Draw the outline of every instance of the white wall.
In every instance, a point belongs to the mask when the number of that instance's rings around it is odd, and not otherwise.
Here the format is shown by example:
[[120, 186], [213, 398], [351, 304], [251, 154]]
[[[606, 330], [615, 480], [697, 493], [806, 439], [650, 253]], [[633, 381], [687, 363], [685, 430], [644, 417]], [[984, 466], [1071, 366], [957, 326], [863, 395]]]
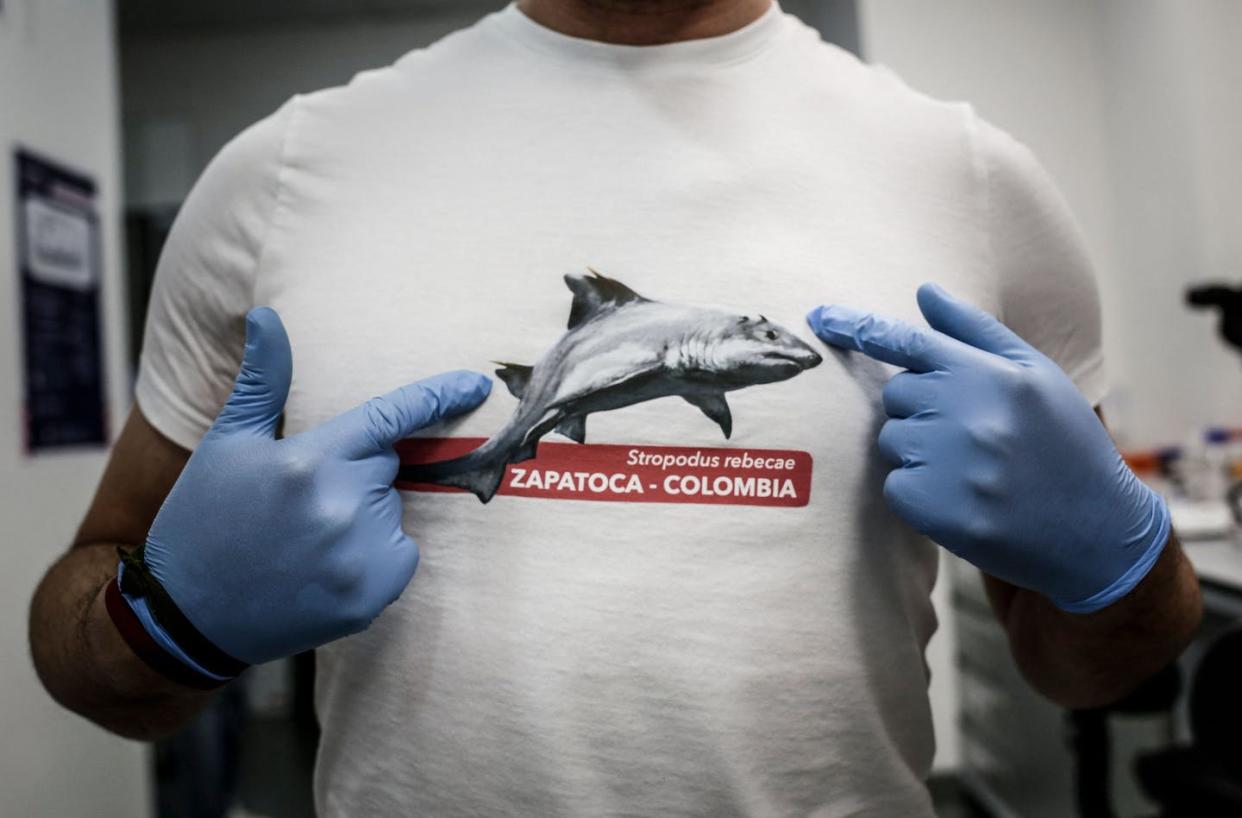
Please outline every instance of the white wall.
[[1181, 307], [1186, 284], [1211, 278], [1242, 282], [1242, 58], [1242, 3], [1230, 0], [1099, 0], [1093, 4], [1102, 81], [1100, 106], [1109, 143], [1114, 202], [1113, 242], [1117, 266], [1111, 273], [1110, 295], [1124, 324], [1120, 331], [1124, 340], [1110, 422], [1138, 443], [1177, 442], [1208, 424], [1242, 425], [1242, 359], [1216, 339], [1213, 320]]
[[27, 652], [25, 607], [42, 572], [66, 546], [81, 518], [104, 464], [104, 451], [26, 458], [23, 451], [17, 260], [14, 237], [12, 145], [18, 143], [93, 175], [99, 184], [104, 246], [103, 291], [108, 394], [113, 427], [124, 415], [129, 401], [124, 362], [123, 303], [119, 235], [119, 147], [112, 5], [108, 0], [5, 0], [0, 17], [0, 228], [0, 264], [5, 281], [0, 290], [0, 330], [4, 335], [0, 362], [0, 460], [0, 519], [4, 519], [5, 561], [0, 576], [0, 597], [7, 602], [0, 622], [0, 816], [119, 817], [144, 816], [148, 811], [146, 752], [141, 745], [116, 738], [58, 707], [38, 684]]
[[1242, 280], [1242, 100], [1238, 90], [1242, 77], [1242, 5], [1233, 0], [949, 0], [919, 4], [890, 0], [860, 0], [866, 57], [891, 66], [913, 85], [938, 97], [971, 100], [983, 115], [1030, 144], [1059, 183], [1083, 227], [1098, 270], [1104, 304], [1105, 344], [1114, 389], [1105, 406], [1110, 425], [1124, 446], [1175, 444], [1208, 424], [1242, 425], [1242, 360], [1215, 339], [1211, 320], [1182, 306], [1185, 285], [1210, 277]]

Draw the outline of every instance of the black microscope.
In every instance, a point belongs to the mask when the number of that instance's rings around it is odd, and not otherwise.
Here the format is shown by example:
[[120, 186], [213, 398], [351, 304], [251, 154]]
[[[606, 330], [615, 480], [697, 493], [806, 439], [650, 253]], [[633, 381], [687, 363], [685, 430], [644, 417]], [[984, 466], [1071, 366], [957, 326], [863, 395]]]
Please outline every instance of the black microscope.
[[1186, 295], [1187, 304], [1195, 309], [1218, 309], [1220, 313], [1218, 329], [1223, 339], [1234, 348], [1242, 349], [1242, 288], [1234, 288], [1221, 284], [1199, 285], [1188, 289]]

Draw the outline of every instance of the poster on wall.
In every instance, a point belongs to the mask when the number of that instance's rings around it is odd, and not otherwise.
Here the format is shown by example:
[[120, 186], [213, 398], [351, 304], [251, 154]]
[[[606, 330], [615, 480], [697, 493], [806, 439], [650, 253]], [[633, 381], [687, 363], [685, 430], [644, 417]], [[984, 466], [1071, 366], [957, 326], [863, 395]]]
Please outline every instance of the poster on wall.
[[96, 184], [90, 177], [20, 148], [15, 151], [16, 205], [23, 350], [25, 440], [27, 451], [32, 454], [56, 449], [106, 446], [108, 433], [104, 388], [100, 289], [101, 273], [99, 221], [96, 206]]

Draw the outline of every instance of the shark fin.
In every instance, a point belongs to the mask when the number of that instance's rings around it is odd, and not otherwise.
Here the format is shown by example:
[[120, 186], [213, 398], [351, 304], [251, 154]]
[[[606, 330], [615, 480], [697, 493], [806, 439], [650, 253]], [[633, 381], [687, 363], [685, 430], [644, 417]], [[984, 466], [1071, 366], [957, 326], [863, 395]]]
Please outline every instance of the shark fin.
[[724, 393], [706, 395], [690, 395], [684, 396], [685, 400], [698, 408], [710, 419], [719, 425], [726, 439], [731, 436], [732, 424], [731, 412]]
[[588, 267], [589, 275], [579, 274], [567, 274], [564, 280], [574, 296], [567, 328], [572, 329], [590, 318], [605, 307], [637, 302], [644, 302], [649, 300], [638, 294], [625, 285], [613, 279], [604, 276]]
[[586, 415], [579, 415], [567, 418], [554, 428], [556, 432], [578, 443], [585, 443], [585, 429]]
[[533, 366], [497, 361], [496, 362], [501, 368], [496, 370], [496, 374], [505, 384], [511, 394], [516, 398], [522, 400], [533, 370]]
[[509, 462], [514, 463], [521, 462], [535, 458], [537, 454], [538, 439], [534, 438], [523, 443], [519, 448], [515, 450]]

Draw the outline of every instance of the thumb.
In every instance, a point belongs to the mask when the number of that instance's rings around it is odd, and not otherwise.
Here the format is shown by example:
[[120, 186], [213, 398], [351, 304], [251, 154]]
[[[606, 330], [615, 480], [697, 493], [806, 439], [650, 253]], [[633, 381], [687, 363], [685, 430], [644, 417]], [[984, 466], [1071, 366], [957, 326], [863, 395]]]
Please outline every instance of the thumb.
[[921, 311], [931, 327], [942, 333], [982, 350], [1014, 360], [1022, 360], [1030, 357], [1035, 351], [1028, 343], [990, 314], [974, 306], [952, 296], [939, 285], [928, 283], [918, 289], [917, 298]]
[[322, 439], [322, 444], [339, 446], [346, 456], [364, 457], [390, 450], [394, 444], [422, 428], [473, 409], [483, 402], [491, 391], [491, 380], [479, 373], [465, 370], [458, 370], [444, 373], [406, 385], [385, 395], [373, 398], [316, 428], [307, 434]]
[[240, 369], [232, 392], [213, 425], [213, 431], [249, 432], [269, 437], [273, 436], [288, 395], [292, 371], [292, 356], [288, 336], [278, 314], [270, 307], [259, 307], [250, 311], [246, 318], [246, 342]]

